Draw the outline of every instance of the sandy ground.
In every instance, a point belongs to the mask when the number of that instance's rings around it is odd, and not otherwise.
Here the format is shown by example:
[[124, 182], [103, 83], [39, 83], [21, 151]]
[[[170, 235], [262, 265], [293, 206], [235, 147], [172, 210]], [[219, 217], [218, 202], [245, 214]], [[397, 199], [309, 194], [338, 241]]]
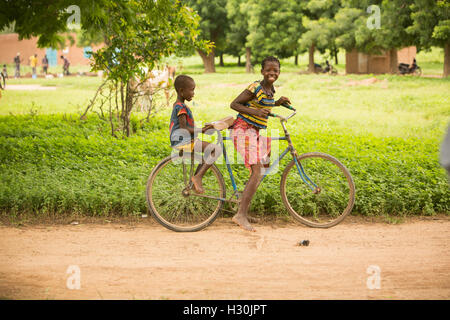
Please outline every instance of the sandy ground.
[[[397, 225], [349, 216], [341, 225], [325, 230], [308, 228], [296, 223], [273, 221], [255, 225], [258, 232], [252, 233], [241, 230], [228, 219], [221, 219], [202, 231], [194, 233], [175, 233], [159, 225], [150, 217], [139, 222], [103, 223], [82, 222], [77, 225], [65, 224], [45, 224], [22, 226], [0, 226], [0, 298], [15, 299], [450, 299], [450, 219], [447, 215], [431, 218], [411, 218]], [[310, 239], [310, 246], [298, 246], [298, 241]]]

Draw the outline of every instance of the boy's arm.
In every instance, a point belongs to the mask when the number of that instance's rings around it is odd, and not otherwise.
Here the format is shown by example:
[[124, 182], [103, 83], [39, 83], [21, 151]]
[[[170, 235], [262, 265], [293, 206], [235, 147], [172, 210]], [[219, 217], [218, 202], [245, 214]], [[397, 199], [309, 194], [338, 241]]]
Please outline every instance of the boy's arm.
[[201, 131], [203, 133], [208, 130], [214, 127], [212, 125], [208, 125], [202, 128], [188, 127], [187, 124], [187, 118], [186, 114], [182, 113], [184, 114], [180, 114], [178, 117], [180, 128], [185, 129], [191, 134], [194, 135], [194, 132], [197, 133]]
[[253, 109], [246, 106], [245, 105], [246, 103], [250, 101], [254, 98], [254, 94], [249, 90], [245, 89], [239, 96], [234, 99], [230, 106], [233, 110], [247, 114], [267, 118], [270, 112], [269, 110], [263, 109]]

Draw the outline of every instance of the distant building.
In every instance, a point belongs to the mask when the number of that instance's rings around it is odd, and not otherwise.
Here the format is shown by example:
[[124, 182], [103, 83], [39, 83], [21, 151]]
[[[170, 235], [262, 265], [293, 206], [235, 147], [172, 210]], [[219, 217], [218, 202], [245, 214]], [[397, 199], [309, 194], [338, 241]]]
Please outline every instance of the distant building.
[[[86, 51], [89, 50], [98, 50], [101, 46], [94, 46], [83, 48], [77, 47], [75, 41], [75, 44], [62, 50], [49, 48], [37, 48], [37, 42], [38, 38], [34, 37], [30, 39], [26, 39], [19, 41], [18, 34], [13, 33], [9, 34], [0, 34], [0, 64], [12, 64], [17, 52], [20, 52], [22, 57], [28, 57], [37, 53], [38, 57], [38, 69], [40, 71], [42, 58], [47, 55], [49, 62], [49, 66], [62, 65], [63, 61], [59, 58], [62, 54], [69, 59], [71, 65], [89, 65], [90, 61], [89, 56]], [[21, 65], [28, 65], [27, 60]], [[72, 36], [76, 39], [76, 35], [72, 33]]]
[[[391, 56], [389, 51], [379, 55], [370, 55], [359, 52], [355, 49], [351, 51], [346, 53], [346, 73], [349, 74], [351, 73], [356, 74], [378, 74], [389, 73], [390, 71]], [[412, 64], [413, 60], [416, 56], [417, 51], [416, 47], [412, 46], [401, 49], [397, 51], [397, 65], [400, 63]]]

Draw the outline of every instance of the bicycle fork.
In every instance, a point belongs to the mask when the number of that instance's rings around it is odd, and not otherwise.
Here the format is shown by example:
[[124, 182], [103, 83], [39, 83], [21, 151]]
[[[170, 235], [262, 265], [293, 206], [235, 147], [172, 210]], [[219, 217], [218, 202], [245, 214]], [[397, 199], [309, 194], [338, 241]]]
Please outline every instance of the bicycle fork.
[[289, 132], [288, 132], [284, 122], [282, 120], [281, 124], [285, 134], [286, 139], [288, 143], [291, 154], [293, 156], [296, 167], [299, 174], [304, 183], [309, 187], [314, 194], [319, 194], [321, 191], [320, 187], [317, 186], [307, 175], [304, 170], [302, 165], [301, 164], [298, 160], [298, 156], [296, 151], [293, 146], [290, 136]]

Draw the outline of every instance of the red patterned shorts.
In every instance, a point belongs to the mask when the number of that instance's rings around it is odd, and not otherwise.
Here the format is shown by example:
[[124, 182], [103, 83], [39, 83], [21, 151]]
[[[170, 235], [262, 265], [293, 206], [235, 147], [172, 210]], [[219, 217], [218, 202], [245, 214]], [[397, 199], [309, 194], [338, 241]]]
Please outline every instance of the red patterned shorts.
[[230, 133], [230, 136], [233, 141], [235, 148], [243, 158], [245, 166], [251, 171], [251, 165], [260, 163], [267, 167], [269, 166], [270, 162], [271, 138], [262, 136], [259, 133], [259, 129], [238, 117], [233, 124], [233, 128]]

